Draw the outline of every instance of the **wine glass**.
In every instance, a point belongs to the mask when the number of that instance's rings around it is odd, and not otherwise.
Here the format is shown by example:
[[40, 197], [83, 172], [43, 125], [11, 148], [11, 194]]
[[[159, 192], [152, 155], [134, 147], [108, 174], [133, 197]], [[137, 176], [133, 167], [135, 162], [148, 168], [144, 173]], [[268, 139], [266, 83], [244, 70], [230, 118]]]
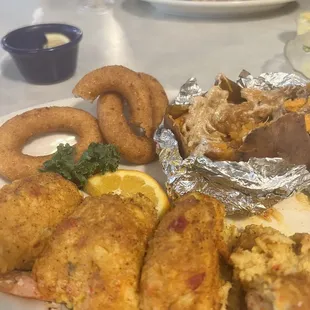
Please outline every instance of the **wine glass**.
[[85, 12], [90, 12], [98, 14], [102, 14], [104, 13], [112, 7], [114, 3], [114, 0], [79, 0], [79, 10]]

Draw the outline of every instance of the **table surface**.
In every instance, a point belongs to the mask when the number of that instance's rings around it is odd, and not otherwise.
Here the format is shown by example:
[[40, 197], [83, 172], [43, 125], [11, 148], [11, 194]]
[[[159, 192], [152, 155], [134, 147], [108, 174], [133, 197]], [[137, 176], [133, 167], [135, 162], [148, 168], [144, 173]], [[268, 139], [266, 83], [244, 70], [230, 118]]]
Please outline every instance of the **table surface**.
[[268, 71], [292, 71], [283, 54], [284, 43], [295, 36], [296, 20], [300, 10], [310, 9], [310, 0], [300, 0], [298, 5], [293, 3], [276, 12], [239, 19], [198, 19], [169, 16], [158, 12], [148, 4], [135, 0], [117, 0], [113, 9], [103, 15], [81, 13], [77, 9], [77, 0], [9, 0], [0, 0], [0, 37], [15, 28], [37, 22], [64, 22], [76, 25], [84, 31], [84, 37], [81, 43], [77, 71], [74, 77], [62, 83], [51, 85], [31, 85], [24, 81], [10, 57], [4, 50], [0, 49], [0, 116], [25, 108], [51, 101], [72, 97], [71, 91], [76, 82], [88, 71], [109, 64], [122, 64], [135, 70], [150, 73], [160, 80], [168, 91], [175, 91], [191, 76], [196, 76], [204, 89], [209, 87], [218, 73], [222, 72], [232, 78], [236, 77], [243, 68], [255, 75]]

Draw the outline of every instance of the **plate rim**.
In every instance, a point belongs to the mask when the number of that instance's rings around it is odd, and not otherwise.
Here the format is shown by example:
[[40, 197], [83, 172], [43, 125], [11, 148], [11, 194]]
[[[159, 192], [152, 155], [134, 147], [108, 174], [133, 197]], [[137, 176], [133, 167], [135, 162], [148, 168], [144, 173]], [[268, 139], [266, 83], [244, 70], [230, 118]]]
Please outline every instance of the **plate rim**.
[[194, 7], [217, 8], [234, 8], [253, 7], [257, 7], [261, 5], [268, 6], [287, 4], [291, 2], [296, 2], [296, 0], [247, 0], [243, 1], [239, 0], [233, 1], [206, 1], [176, 0], [140, 0], [142, 1], [155, 4], [164, 4], [169, 5], [172, 7]]
[[[10, 119], [18, 115], [31, 110], [39, 108], [55, 106], [66, 106], [64, 105], [70, 106], [80, 102], [83, 102], [84, 100], [79, 98], [69, 97], [67, 98], [61, 99], [57, 99], [52, 101], [48, 101], [44, 103], [39, 104], [30, 106], [26, 108], [20, 109], [0, 116], [0, 126], [5, 122]], [[68, 103], [63, 103], [65, 102], [70, 102]]]

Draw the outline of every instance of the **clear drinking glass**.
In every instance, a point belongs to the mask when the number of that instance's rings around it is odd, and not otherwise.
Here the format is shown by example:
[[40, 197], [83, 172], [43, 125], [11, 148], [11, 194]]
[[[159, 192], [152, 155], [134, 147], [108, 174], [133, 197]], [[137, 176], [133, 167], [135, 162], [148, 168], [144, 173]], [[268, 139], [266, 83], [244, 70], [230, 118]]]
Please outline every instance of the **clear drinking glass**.
[[114, 3], [114, 0], [79, 0], [79, 10], [81, 11], [90, 12], [98, 14], [102, 14], [104, 13], [112, 7]]

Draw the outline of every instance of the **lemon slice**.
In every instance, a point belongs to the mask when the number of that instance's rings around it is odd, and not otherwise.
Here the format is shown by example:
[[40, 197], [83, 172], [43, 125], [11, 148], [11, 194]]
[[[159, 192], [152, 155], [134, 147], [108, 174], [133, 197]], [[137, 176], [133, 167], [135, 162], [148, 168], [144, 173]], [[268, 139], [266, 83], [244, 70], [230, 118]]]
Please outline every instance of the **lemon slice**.
[[44, 48], [51, 48], [63, 45], [70, 42], [70, 39], [66, 36], [62, 34], [58, 33], [46, 33], [45, 36], [47, 40], [47, 42], [44, 46]]
[[165, 192], [155, 179], [145, 173], [134, 170], [118, 170], [113, 173], [107, 173], [103, 175], [96, 175], [88, 179], [87, 183], [84, 189], [86, 193], [92, 196], [99, 196], [111, 193], [126, 196], [130, 196], [137, 193], [141, 193], [150, 199], [156, 206], [159, 216], [163, 215], [169, 207], [169, 201]]
[[297, 34], [300, 35], [304, 34], [308, 32], [310, 32], [310, 11], [304, 11], [306, 12], [302, 12], [299, 16], [297, 30]]

